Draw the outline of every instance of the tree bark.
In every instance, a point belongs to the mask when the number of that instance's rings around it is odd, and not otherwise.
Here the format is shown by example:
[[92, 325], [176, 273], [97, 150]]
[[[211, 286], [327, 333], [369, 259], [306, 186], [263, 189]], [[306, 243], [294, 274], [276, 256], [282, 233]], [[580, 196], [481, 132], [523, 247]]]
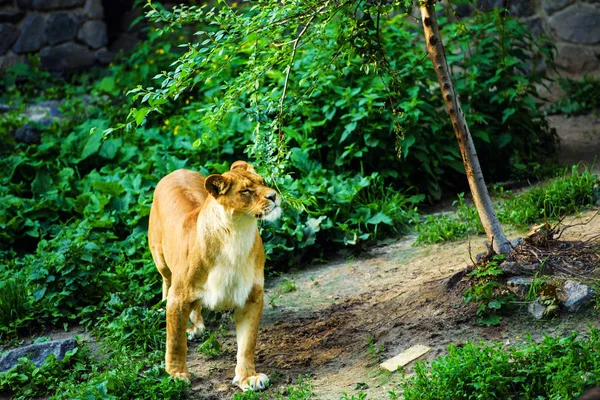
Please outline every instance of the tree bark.
[[500, 254], [508, 254], [512, 251], [512, 247], [505, 235], [493, 208], [480, 166], [475, 148], [460, 104], [453, 86], [435, 13], [435, 0], [420, 1], [420, 8], [428, 52], [434, 66], [445, 103], [451, 119], [462, 157], [468, 181], [475, 205], [488, 238], [492, 244], [494, 251]]

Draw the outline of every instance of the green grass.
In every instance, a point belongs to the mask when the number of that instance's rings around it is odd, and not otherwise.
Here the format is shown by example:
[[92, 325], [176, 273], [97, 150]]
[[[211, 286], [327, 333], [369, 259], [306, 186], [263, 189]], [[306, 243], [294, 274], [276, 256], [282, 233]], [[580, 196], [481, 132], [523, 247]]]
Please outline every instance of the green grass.
[[562, 176], [554, 179], [549, 182], [535, 187], [505, 201], [499, 208], [498, 216], [501, 222], [522, 228], [530, 224], [550, 220], [556, 220], [568, 214], [575, 213], [584, 209], [598, 200], [598, 177], [586, 167], [581, 170], [578, 166], [574, 166], [569, 170], [565, 170]]
[[457, 210], [452, 214], [443, 214], [439, 217], [433, 216], [429, 216], [423, 221], [416, 225], [417, 237], [416, 244], [426, 244], [439, 243], [461, 239], [469, 235], [484, 233], [477, 211], [474, 207], [464, 203], [464, 193], [461, 193], [453, 204]]
[[[598, 188], [598, 177], [586, 167], [573, 166], [560, 176], [500, 202], [496, 204], [497, 215], [501, 223], [522, 229], [526, 228], [531, 224], [546, 221], [555, 221], [566, 215], [576, 213], [585, 209], [600, 199], [600, 192]], [[472, 234], [484, 233], [477, 211], [474, 206], [465, 204], [461, 193], [458, 200], [452, 203], [457, 207], [455, 213], [448, 215], [444, 214], [438, 217], [430, 216], [425, 220], [416, 225], [417, 237], [416, 244], [427, 244], [458, 240]]]
[[448, 354], [439, 358], [428, 364], [420, 362], [415, 367], [415, 376], [404, 381], [402, 385], [405, 400], [502, 399], [541, 399], [570, 400], [575, 398], [588, 388], [600, 385], [600, 332], [595, 328], [591, 328], [589, 335], [579, 337], [576, 332], [565, 338], [547, 336], [538, 344], [529, 339], [525, 344], [504, 349], [501, 344], [475, 344], [468, 342], [462, 347], [451, 345]]

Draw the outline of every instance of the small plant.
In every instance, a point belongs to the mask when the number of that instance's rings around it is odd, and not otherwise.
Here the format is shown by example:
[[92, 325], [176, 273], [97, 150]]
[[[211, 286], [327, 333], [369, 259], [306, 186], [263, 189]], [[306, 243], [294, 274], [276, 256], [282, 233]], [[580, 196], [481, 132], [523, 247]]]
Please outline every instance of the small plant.
[[226, 330], [226, 325], [220, 325], [218, 329], [214, 333], [209, 333], [208, 330], [204, 330], [203, 335], [205, 338], [202, 344], [198, 346], [197, 351], [202, 354], [208, 359], [220, 357], [224, 350], [223, 346], [218, 339], [218, 337], [223, 335]]
[[478, 264], [468, 275], [471, 279], [471, 285], [463, 294], [464, 298], [467, 303], [474, 302], [480, 303], [476, 312], [479, 317], [478, 323], [489, 326], [499, 324], [502, 318], [497, 314], [502, 310], [506, 309], [514, 298], [513, 294], [505, 290], [501, 290], [497, 277], [504, 273], [499, 267], [500, 263], [504, 261], [507, 256], [497, 254], [489, 261]]
[[559, 78], [558, 82], [565, 94], [554, 104], [550, 108], [550, 113], [561, 113], [569, 115], [575, 115], [584, 114], [596, 111], [600, 108], [600, 101], [598, 94], [600, 91], [600, 79], [592, 76], [584, 76], [583, 80], [575, 80], [567, 78]]
[[383, 355], [385, 351], [385, 345], [377, 345], [373, 336], [369, 335], [367, 338], [368, 354], [374, 364], [377, 364], [381, 362]]
[[233, 400], [308, 400], [312, 399], [313, 391], [310, 375], [300, 376], [294, 385], [289, 385], [284, 388], [282, 392], [274, 393], [271, 391], [274, 389], [269, 389], [266, 393], [247, 391], [249, 392], [237, 393], [233, 396]]
[[297, 290], [297, 286], [295, 281], [293, 280], [289, 280], [285, 277], [279, 288], [279, 293], [283, 294], [286, 293], [293, 292]]
[[5, 334], [14, 335], [18, 327], [23, 326], [25, 322], [32, 319], [31, 312], [31, 299], [27, 291], [28, 290], [24, 282], [19, 279], [9, 279], [4, 281], [0, 281], [0, 338]]

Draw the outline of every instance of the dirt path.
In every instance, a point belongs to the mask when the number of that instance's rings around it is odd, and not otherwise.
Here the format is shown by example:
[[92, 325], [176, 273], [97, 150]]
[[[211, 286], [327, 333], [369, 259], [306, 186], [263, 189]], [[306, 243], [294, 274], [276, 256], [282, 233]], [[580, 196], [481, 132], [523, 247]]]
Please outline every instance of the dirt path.
[[[446, 279], [469, 265], [469, 243], [465, 241], [425, 247], [412, 247], [414, 237], [407, 237], [391, 245], [373, 248], [359, 258], [339, 260], [286, 275], [267, 282], [265, 308], [261, 325], [257, 355], [257, 367], [275, 379], [276, 386], [291, 383], [300, 375], [312, 375], [316, 399], [339, 399], [343, 392], [355, 395], [358, 384], [370, 399], [387, 399], [387, 390], [394, 389], [401, 377], [400, 373], [388, 374], [379, 370], [369, 351], [368, 339], [378, 348], [383, 345], [382, 359], [391, 357], [415, 344], [424, 344], [433, 348], [423, 359], [430, 360], [445, 352], [449, 343], [463, 343], [468, 340], [487, 340], [515, 344], [522, 340], [529, 331], [537, 339], [545, 333], [565, 335], [574, 330], [586, 332], [588, 323], [600, 324], [593, 311], [575, 316], [566, 316], [550, 321], [534, 321], [523, 310], [494, 328], [477, 326], [473, 306], [465, 304], [457, 290], [446, 290]], [[234, 373], [235, 349], [234, 332], [230, 331], [225, 337], [227, 351], [217, 360], [207, 361], [195, 352], [197, 345], [191, 345], [188, 361], [197, 378], [192, 381], [196, 393], [215, 399], [229, 399], [237, 391], [228, 384]], [[595, 218], [590, 224], [577, 226], [566, 231], [563, 238], [584, 240], [600, 232], [600, 218]], [[483, 237], [474, 237], [472, 241], [472, 255], [483, 251]], [[284, 280], [295, 281], [297, 290], [281, 294]], [[582, 220], [588, 220], [593, 211], [582, 214]], [[411, 363], [404, 372], [411, 373]], [[518, 236], [514, 231], [509, 236]]]

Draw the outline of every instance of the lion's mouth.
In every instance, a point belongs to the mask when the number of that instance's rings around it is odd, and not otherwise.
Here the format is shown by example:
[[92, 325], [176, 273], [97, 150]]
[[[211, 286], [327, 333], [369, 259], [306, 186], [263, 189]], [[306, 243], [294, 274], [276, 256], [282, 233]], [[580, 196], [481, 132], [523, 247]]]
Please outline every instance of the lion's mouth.
[[274, 205], [267, 210], [265, 210], [261, 213], [257, 214], [255, 214], [255, 217], [260, 220], [271, 221], [273, 221], [277, 219], [281, 216], [282, 210], [279, 206], [274, 204]]

